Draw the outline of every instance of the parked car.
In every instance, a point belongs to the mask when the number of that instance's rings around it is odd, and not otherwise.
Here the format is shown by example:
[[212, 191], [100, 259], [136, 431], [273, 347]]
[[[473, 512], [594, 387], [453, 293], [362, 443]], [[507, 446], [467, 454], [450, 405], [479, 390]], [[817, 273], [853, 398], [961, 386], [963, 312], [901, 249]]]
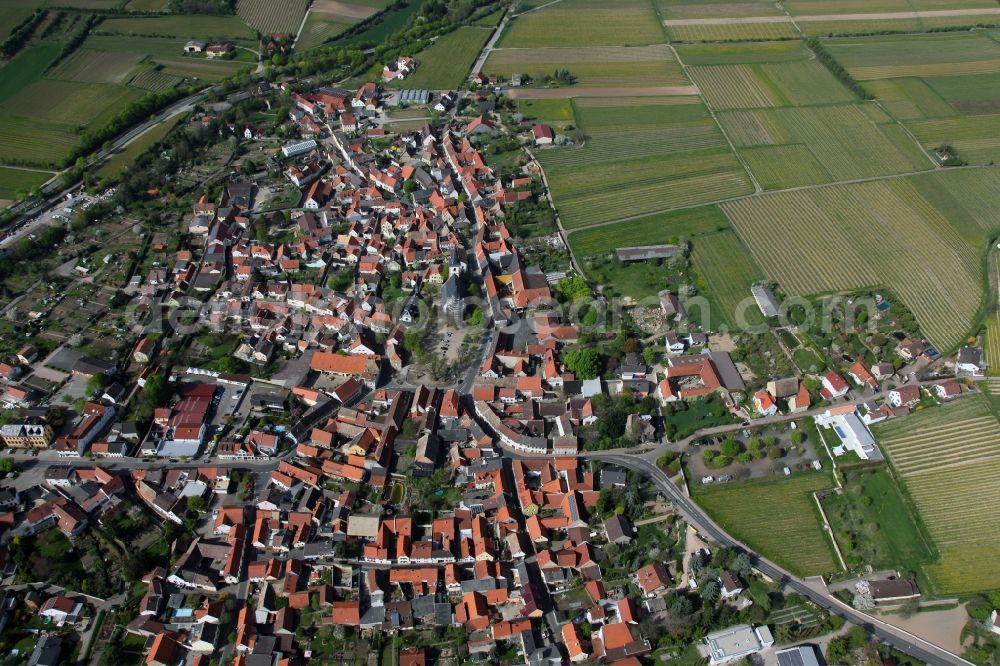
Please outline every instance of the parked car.
[[701, 482], [704, 484], [710, 484], [714, 482], [715, 480], [713, 476], [706, 476], [702, 478]]

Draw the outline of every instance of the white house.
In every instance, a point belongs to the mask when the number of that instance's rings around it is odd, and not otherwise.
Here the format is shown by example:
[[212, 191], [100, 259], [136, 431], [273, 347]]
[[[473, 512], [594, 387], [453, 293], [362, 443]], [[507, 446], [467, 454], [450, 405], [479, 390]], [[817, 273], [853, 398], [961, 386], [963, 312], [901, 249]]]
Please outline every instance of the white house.
[[773, 645], [774, 641], [769, 628], [765, 625], [755, 628], [749, 624], [735, 626], [708, 634], [704, 639], [709, 651], [710, 661], [712, 665], [728, 663], [736, 661]]

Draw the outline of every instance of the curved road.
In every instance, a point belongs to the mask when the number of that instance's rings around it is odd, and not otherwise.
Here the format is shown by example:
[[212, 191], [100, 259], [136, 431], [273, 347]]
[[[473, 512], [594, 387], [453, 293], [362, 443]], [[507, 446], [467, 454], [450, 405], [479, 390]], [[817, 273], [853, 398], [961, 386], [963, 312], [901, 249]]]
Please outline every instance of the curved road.
[[866, 628], [875, 638], [933, 666], [945, 665], [972, 666], [971, 662], [905, 631], [854, 609], [829, 594], [822, 583], [814, 586], [798, 578], [761, 556], [745, 545], [733, 538], [712, 521], [705, 512], [690, 499], [654, 464], [643, 458], [618, 453], [595, 452], [581, 454], [581, 458], [599, 460], [624, 467], [648, 478], [664, 496], [668, 497], [686, 520], [704, 535], [724, 546], [735, 547], [745, 551], [755, 560], [754, 568], [766, 576], [785, 585], [827, 611], [843, 618], [850, 623]]
[[[148, 120], [131, 128], [113, 140], [110, 151], [100, 150], [86, 166], [88, 168], [92, 167], [109, 155], [125, 147], [148, 130], [175, 115], [188, 111], [205, 99], [209, 90], [214, 88], [209, 88], [179, 100], [164, 109]], [[0, 241], [0, 248], [8, 246], [37, 229], [44, 222], [40, 216], [80, 187], [79, 182], [65, 189], [59, 187], [59, 173], [42, 188], [43, 192], [50, 192], [44, 200], [19, 213], [8, 225], [17, 224], [19, 220], [32, 217], [38, 218], [35, 222], [25, 225], [9, 236]]]

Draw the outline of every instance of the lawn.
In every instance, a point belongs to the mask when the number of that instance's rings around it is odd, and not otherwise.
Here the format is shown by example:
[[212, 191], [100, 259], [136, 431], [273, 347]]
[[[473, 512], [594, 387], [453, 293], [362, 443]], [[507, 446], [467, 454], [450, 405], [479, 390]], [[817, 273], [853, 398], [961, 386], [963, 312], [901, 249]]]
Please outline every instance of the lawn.
[[837, 569], [831, 543], [823, 530], [820, 515], [813, 496], [814, 492], [832, 487], [831, 480], [826, 472], [797, 472], [791, 478], [769, 479], [704, 486], [695, 480], [691, 484], [693, 499], [727, 532], [767, 558], [799, 576], [818, 575], [831, 572]]
[[5, 167], [0, 166], [0, 199], [16, 199], [18, 192], [28, 192], [48, 181], [54, 174], [50, 172], [44, 172]]
[[994, 508], [1000, 500], [1000, 484], [995, 483], [1000, 470], [1000, 424], [985, 397], [970, 397], [940, 407], [927, 409], [903, 419], [896, 419], [877, 426], [873, 431], [880, 445], [900, 477], [940, 555], [938, 559], [923, 567], [938, 594], [959, 594], [1000, 588], [1000, 575], [994, 565], [1000, 556], [1000, 543], [996, 538], [1000, 522]]
[[805, 348], [794, 349], [793, 356], [793, 361], [801, 373], [813, 373], [818, 372], [821, 367], [823, 362], [819, 355], [814, 350]]
[[416, 71], [398, 84], [402, 88], [454, 89], [460, 86], [466, 80], [477, 57], [491, 33], [491, 29], [472, 26], [463, 26], [438, 38], [434, 44], [414, 56], [418, 63]]
[[644, 45], [664, 42], [665, 38], [657, 17], [649, 0], [618, 0], [611, 5], [604, 0], [562, 0], [562, 1], [516, 17], [509, 23], [500, 43], [503, 48], [518, 47], [533, 48], [555, 46], [611, 46]]
[[665, 421], [666, 433], [668, 438], [674, 442], [686, 438], [701, 429], [735, 423], [735, 421], [719, 394], [712, 394], [701, 398], [670, 403], [663, 407], [662, 412]]
[[158, 124], [133, 141], [122, 151], [113, 155], [95, 174], [100, 177], [116, 177], [140, 155], [144, 153], [148, 148], [165, 137], [182, 116], [178, 115], [165, 122]]
[[935, 557], [934, 548], [920, 528], [891, 474], [884, 467], [874, 470], [847, 472], [844, 493], [832, 494], [823, 500], [823, 506], [845, 560], [852, 567], [868, 564], [877, 569], [912, 570], [918, 564], [926, 564]]

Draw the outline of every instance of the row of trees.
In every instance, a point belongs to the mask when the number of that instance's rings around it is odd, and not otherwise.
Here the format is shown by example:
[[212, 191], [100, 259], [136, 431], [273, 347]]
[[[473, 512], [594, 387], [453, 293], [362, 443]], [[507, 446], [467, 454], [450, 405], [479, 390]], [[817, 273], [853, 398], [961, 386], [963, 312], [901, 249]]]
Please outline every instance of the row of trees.
[[48, 13], [44, 10], [39, 9], [27, 17], [14, 27], [9, 35], [0, 45], [0, 55], [6, 58], [10, 58], [23, 48], [39, 24]]

